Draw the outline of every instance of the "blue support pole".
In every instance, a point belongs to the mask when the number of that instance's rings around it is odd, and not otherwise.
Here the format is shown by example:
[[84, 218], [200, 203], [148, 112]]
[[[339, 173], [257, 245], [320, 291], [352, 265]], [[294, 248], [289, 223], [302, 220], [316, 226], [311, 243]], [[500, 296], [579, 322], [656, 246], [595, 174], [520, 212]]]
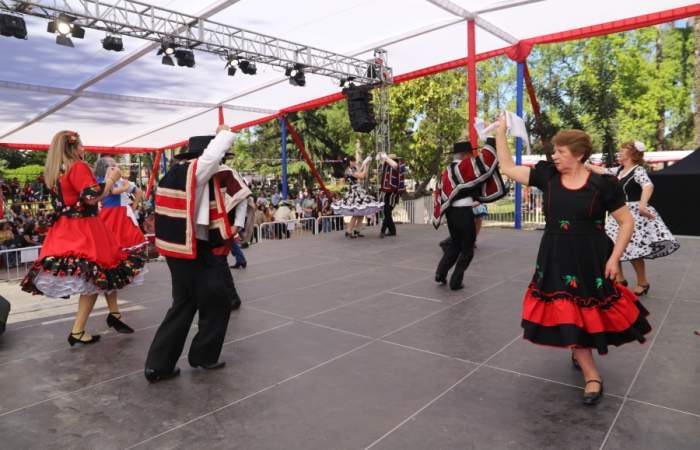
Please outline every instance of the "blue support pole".
[[[524, 63], [518, 63], [517, 68], [516, 102], [516, 114], [522, 118], [523, 114], [524, 79]], [[515, 229], [522, 229], [522, 203], [521, 184], [516, 182], [515, 199]], [[519, 165], [522, 163], [522, 141], [520, 138], [516, 138], [516, 164]]]
[[287, 128], [286, 123], [283, 119], [279, 119], [281, 131], [281, 156], [282, 178], [282, 197], [285, 201], [288, 197], [288, 190], [287, 167]]
[[161, 177], [163, 174], [164, 176], [167, 171], [167, 159], [166, 152], [163, 152], [163, 154], [161, 160]]

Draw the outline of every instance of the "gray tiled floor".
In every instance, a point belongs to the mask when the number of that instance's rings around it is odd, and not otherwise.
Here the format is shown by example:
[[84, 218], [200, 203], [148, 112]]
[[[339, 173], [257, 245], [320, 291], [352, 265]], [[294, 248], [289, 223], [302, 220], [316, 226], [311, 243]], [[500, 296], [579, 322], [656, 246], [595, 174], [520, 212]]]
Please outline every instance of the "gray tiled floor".
[[[544, 449], [669, 449], [700, 448], [700, 339], [691, 332], [700, 326], [700, 240], [681, 240], [682, 248], [671, 257], [648, 263], [652, 295], [644, 298], [654, 330], [647, 343], [626, 345], [599, 359], [608, 395], [595, 409], [580, 406], [581, 376], [570, 368], [567, 351], [534, 346], [520, 339], [520, 303], [537, 250], [540, 233], [485, 228], [462, 291], [453, 292], [432, 282], [433, 269], [440, 254], [437, 244], [446, 231], [434, 232], [429, 226], [399, 226], [399, 237], [380, 240], [371, 229], [364, 240], [347, 240], [336, 234], [294, 241], [267, 242], [248, 249], [249, 268], [233, 272], [244, 303], [242, 309], [232, 315], [222, 357], [228, 364], [224, 370], [213, 373], [191, 370], [183, 359], [181, 378], [150, 386], [142, 376], [143, 359], [153, 334], [169, 305], [170, 279], [164, 263], [151, 263], [147, 285], [120, 293], [132, 308], [124, 317], [138, 332], [128, 337], [108, 332], [96, 347], [69, 348], [64, 341], [71, 314], [13, 324], [0, 339], [0, 447], [11, 449], [85, 448], [290, 449]], [[91, 317], [88, 329], [104, 333], [104, 312]]]

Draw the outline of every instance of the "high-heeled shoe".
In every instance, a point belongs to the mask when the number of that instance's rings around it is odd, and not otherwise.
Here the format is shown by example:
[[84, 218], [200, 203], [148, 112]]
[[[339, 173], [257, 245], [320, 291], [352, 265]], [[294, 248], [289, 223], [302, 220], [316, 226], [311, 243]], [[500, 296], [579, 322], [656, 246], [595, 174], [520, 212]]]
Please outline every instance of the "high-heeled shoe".
[[114, 328], [118, 333], [129, 334], [134, 333], [134, 330], [125, 323], [121, 321], [121, 313], [109, 313], [106, 319], [106, 324], [107, 322], [108, 327]]
[[638, 292], [636, 289], [633, 292], [638, 296], [646, 295], [649, 291], [650, 287], [650, 284], [637, 284], [639, 285], [637, 286], [642, 288], [642, 290]]
[[354, 231], [353, 233], [345, 232], [345, 237], [348, 238], [352, 239], [356, 239], [356, 235], [355, 237]]
[[586, 386], [591, 383], [597, 383], [600, 385], [600, 389], [595, 392], [584, 392], [583, 398], [582, 400], [584, 405], [592, 406], [598, 403], [603, 397], [604, 389], [603, 381], [601, 380], [592, 379], [585, 383]]
[[623, 281], [619, 281], [616, 283], [623, 285], [624, 287], [628, 287], [628, 283], [626, 279], [621, 280]]
[[356, 230], [354, 230], [353, 233], [354, 236], [357, 237], [366, 237], [358, 231]]
[[92, 335], [89, 340], [82, 340], [85, 334], [84, 330], [77, 333], [70, 333], [68, 337], [68, 342], [71, 347], [77, 344], [89, 345], [98, 342], [100, 339], [100, 335]]

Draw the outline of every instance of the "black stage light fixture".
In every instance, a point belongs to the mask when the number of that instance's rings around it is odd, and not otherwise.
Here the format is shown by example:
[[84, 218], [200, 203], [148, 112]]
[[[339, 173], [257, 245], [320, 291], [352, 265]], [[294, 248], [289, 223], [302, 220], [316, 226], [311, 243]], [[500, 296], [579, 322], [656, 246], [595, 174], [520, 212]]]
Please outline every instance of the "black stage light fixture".
[[251, 75], [255, 75], [257, 72], [257, 68], [254, 62], [253, 62], [246, 60], [240, 60], [238, 64], [238, 66], [244, 74]]
[[289, 83], [294, 86], [298, 86], [303, 87], [306, 83], [304, 69], [304, 65], [297, 63], [293, 67], [285, 69], [285, 75], [289, 77]]
[[103, 48], [106, 50], [116, 51], [118, 52], [124, 50], [123, 42], [120, 36], [112, 36], [108, 35], [102, 41]]
[[354, 85], [353, 80], [354, 82], [355, 78], [354, 76], [349, 76], [346, 78], [341, 78], [340, 81], [340, 87], [342, 88], [346, 86], [347, 83], [351, 87], [355, 86]]
[[174, 51], [174, 55], [177, 61], [177, 66], [185, 66], [191, 68], [195, 66], [195, 57], [193, 51], [188, 49], [178, 49]]
[[74, 47], [73, 43], [69, 36], [70, 36], [80, 39], [84, 38], [85, 34], [85, 29], [74, 23], [73, 23], [77, 18], [61, 13], [56, 19], [48, 23], [47, 30], [49, 33], [53, 33], [57, 35], [56, 39], [56, 43], [63, 46]]
[[367, 133], [372, 131], [376, 127], [377, 123], [374, 114], [372, 100], [372, 95], [369, 86], [350, 86], [342, 91], [347, 98], [348, 106], [348, 113], [351, 124], [354, 131]]
[[225, 67], [229, 76], [234, 76], [236, 72], [237, 71], [236, 66], [237, 61], [236, 61], [235, 57], [231, 56], [227, 56]]
[[20, 16], [4, 13], [0, 13], [0, 35], [10, 37], [14, 37], [20, 39], [27, 39], [27, 31], [24, 19]]
[[176, 45], [173, 41], [163, 41], [161, 44], [161, 48], [158, 50], [157, 55], [163, 55], [163, 56], [161, 61], [163, 65], [175, 66], [171, 56], [175, 53]]

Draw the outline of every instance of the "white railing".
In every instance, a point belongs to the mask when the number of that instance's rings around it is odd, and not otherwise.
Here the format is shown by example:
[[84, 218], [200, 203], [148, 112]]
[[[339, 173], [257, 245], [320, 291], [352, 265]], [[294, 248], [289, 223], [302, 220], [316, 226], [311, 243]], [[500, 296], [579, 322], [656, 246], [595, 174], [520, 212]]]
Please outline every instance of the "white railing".
[[0, 250], [0, 280], [6, 281], [22, 279], [31, 265], [38, 257], [41, 246], [34, 246], [28, 247], [4, 249]]

